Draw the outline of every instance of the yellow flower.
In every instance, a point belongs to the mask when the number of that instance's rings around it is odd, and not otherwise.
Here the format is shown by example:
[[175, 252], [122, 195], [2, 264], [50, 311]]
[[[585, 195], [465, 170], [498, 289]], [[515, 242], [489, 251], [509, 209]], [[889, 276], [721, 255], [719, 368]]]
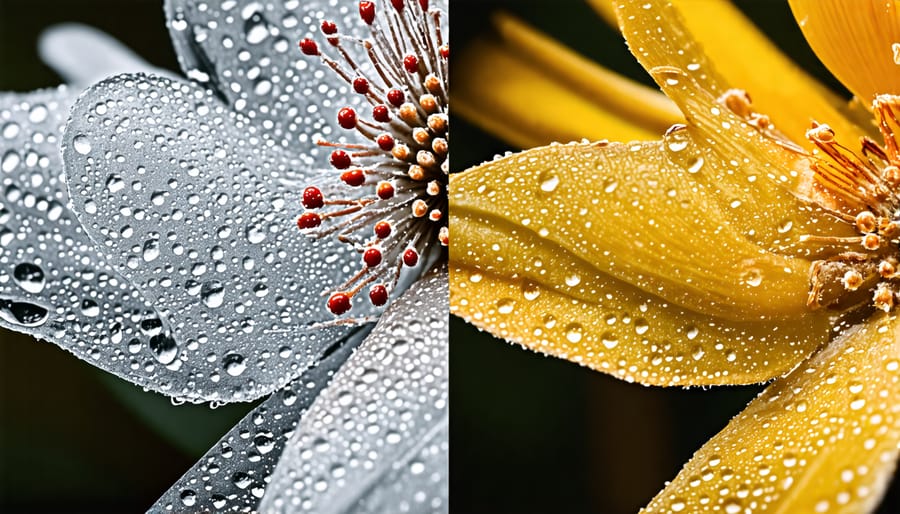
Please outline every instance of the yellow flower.
[[[453, 89], [456, 110], [520, 147], [581, 138], [648, 139], [665, 129], [663, 140], [622, 144], [603, 141], [551, 145], [500, 158], [451, 177], [451, 311], [493, 334], [628, 380], [651, 385], [745, 384], [775, 379], [762, 395], [699, 451], [672, 482], [649, 504], [646, 511], [863, 512], [874, 509], [895, 466], [900, 435], [900, 320], [893, 309], [898, 298], [900, 143], [900, 65], [900, 8], [894, 1], [792, 1], [792, 7], [813, 49], [860, 101], [849, 106], [801, 73], [726, 2], [681, 0], [682, 13], [664, 1], [623, 2], [615, 12], [632, 51], [674, 104], [653, 92], [590, 65], [509, 16], [496, 19], [501, 42], [486, 42], [460, 61], [466, 72]], [[503, 80], [503, 87], [478, 87], [491, 80]], [[594, 1], [601, 12], [611, 14], [604, 2]], [[491, 64], [467, 65], [474, 58]]]

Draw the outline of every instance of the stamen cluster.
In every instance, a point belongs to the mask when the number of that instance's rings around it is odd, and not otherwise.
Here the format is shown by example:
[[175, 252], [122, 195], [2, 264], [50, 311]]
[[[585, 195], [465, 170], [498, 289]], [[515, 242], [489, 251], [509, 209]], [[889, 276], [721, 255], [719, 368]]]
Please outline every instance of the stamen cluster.
[[331, 147], [330, 169], [321, 180], [307, 186], [303, 192], [303, 211], [296, 223], [309, 238], [333, 237], [354, 247], [361, 255], [360, 271], [335, 290], [327, 292], [329, 310], [337, 316], [350, 310], [353, 297], [369, 284], [368, 299], [375, 306], [385, 305], [404, 268], [415, 268], [435, 256], [443, 256], [450, 240], [447, 225], [447, 190], [449, 166], [448, 66], [449, 47], [440, 28], [444, 12], [429, 8], [428, 0], [389, 0], [389, 5], [368, 1], [359, 1], [359, 16], [371, 33], [364, 40], [341, 32], [332, 20], [322, 20], [320, 29], [326, 45], [307, 37], [298, 44], [303, 54], [317, 58], [345, 82], [366, 108], [361, 110], [350, 105], [341, 106], [336, 113], [339, 126], [355, 134], [360, 143], [318, 141], [319, 146]]

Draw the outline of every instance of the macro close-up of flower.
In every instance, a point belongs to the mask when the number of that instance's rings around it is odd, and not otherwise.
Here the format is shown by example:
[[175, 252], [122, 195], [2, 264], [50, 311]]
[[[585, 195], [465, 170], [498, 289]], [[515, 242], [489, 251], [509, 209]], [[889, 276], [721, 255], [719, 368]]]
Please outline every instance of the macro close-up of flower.
[[[900, 6], [890, 1], [830, 2], [790, 1], [791, 10], [811, 49], [848, 91], [848, 99], [830, 91], [791, 61], [736, 7], [725, 1], [695, 0], [624, 2], [588, 1], [600, 17], [621, 30], [631, 52], [662, 92], [598, 66], [503, 9], [490, 16], [490, 35], [469, 41], [455, 61], [461, 70], [453, 94], [457, 115], [521, 152], [490, 158], [450, 177], [450, 211], [454, 241], [450, 262], [450, 312], [492, 335], [637, 385], [686, 387], [769, 383], [742, 412], [726, 415], [681, 470], [663, 478], [644, 512], [895, 512], [896, 496], [884, 497], [893, 476], [900, 440], [900, 332], [895, 309], [900, 300], [900, 196]], [[636, 421], [620, 431], [646, 432], [651, 421], [609, 411], [597, 414], [605, 425]], [[618, 441], [636, 473], [655, 464], [635, 441]], [[583, 469], [567, 468], [564, 486], [582, 479]], [[455, 431], [452, 451], [464, 456]], [[453, 489], [462, 481], [453, 466]], [[453, 379], [454, 391], [470, 387]], [[467, 405], [455, 392], [454, 405]], [[473, 501], [494, 501], [487, 493]]]
[[449, 163], [449, 22], [446, 2], [421, 0], [363, 1], [170, 1], [160, 4], [184, 76], [151, 67], [104, 35], [82, 26], [54, 27], [41, 38], [41, 55], [69, 84], [60, 88], [0, 95], [0, 155], [3, 196], [0, 200], [0, 327], [52, 342], [93, 365], [174, 402], [221, 404], [264, 399], [224, 436], [151, 508], [150, 512], [443, 512], [448, 510], [448, 371], [446, 187]]

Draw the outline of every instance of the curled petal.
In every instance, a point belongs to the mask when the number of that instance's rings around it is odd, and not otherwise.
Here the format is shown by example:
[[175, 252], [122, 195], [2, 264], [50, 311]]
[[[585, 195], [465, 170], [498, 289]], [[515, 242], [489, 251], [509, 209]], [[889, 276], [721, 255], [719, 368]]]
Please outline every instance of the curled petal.
[[[100, 83], [85, 92], [74, 107], [66, 129], [64, 154], [69, 190], [81, 223], [109, 260], [163, 313], [162, 323], [151, 328], [165, 343], [138, 347], [136, 351], [166, 373], [170, 392], [189, 399], [230, 400], [251, 399], [279, 388], [316, 361], [331, 342], [348, 330], [344, 327], [319, 327], [317, 323], [333, 319], [320, 292], [341, 283], [352, 271], [340, 265], [351, 257], [338, 242], [309, 240], [292, 228], [303, 190], [295, 181], [312, 173], [303, 163], [289, 158], [280, 148], [262, 144], [259, 133], [247, 120], [229, 111], [211, 93], [193, 85], [142, 75], [122, 75]], [[142, 365], [128, 377], [144, 385]], [[367, 312], [365, 302], [360, 300], [359, 312]]]
[[432, 274], [416, 283], [387, 310], [372, 333], [341, 369], [302, 419], [290, 439], [261, 506], [262, 512], [423, 512], [446, 511], [448, 498], [448, 369], [447, 272]]
[[673, 481], [645, 508], [643, 512], [823, 512], [848, 513], [871, 512], [877, 505], [895, 468], [900, 440], [900, 320], [894, 315], [879, 315], [873, 320], [849, 330], [787, 376], [774, 382], [723, 430], [701, 448]]
[[900, 3], [896, 0], [856, 0], [852, 2], [844, 2], [836, 0], [791, 0], [790, 5], [804, 35], [816, 54], [835, 76], [868, 106], [878, 94], [900, 94]]

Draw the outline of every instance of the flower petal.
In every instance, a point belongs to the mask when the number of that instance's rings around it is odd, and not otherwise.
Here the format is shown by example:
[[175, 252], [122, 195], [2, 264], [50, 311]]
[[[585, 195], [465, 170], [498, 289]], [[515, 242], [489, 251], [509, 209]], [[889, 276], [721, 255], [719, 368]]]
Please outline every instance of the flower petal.
[[[309, 163], [289, 159], [280, 148], [262, 143], [255, 127], [225, 108], [209, 91], [163, 78], [140, 75], [122, 75], [100, 83], [85, 92], [74, 107], [65, 134], [64, 160], [72, 202], [85, 229], [116, 269], [129, 278], [164, 315], [163, 326], [154, 327], [168, 339], [154, 354], [144, 347], [145, 359], [155, 355], [156, 367], [168, 369], [170, 385], [158, 387], [191, 400], [246, 400], [277, 390], [317, 360], [332, 341], [347, 331], [346, 327], [316, 328], [316, 323], [333, 319], [321, 294], [349, 276], [358, 257], [335, 240], [312, 241], [298, 232], [294, 224], [303, 189], [297, 182], [310, 179]], [[358, 301], [360, 316], [368, 312], [367, 302]], [[318, 156], [312, 148], [304, 158], [314, 163]], [[139, 371], [129, 378], [143, 382]]]
[[790, 5], [805, 37], [820, 59], [838, 79], [868, 106], [878, 94], [900, 94], [900, 3], [896, 0], [856, 0], [852, 2], [842, 2], [831, 0], [791, 0]]
[[[802, 224], [804, 215], [799, 211], [776, 223], [782, 213], [779, 208], [749, 201], [746, 207], [733, 194], [751, 197], [766, 188], [765, 166], [752, 166], [757, 181], [734, 182], [742, 168], [730, 169], [716, 147], [706, 147], [687, 135], [659, 143], [550, 145], [502, 158], [451, 177], [451, 228], [455, 237], [451, 253], [454, 312], [497, 335], [630, 379], [653, 384], [694, 383], [744, 383], [765, 380], [787, 371], [828, 338], [829, 314], [810, 311], [806, 306], [809, 261], [772, 254], [758, 247], [748, 230], [757, 227], [756, 238], [790, 232], [792, 224]], [[509, 316], [516, 316], [524, 322], [509, 323]], [[732, 210], [741, 211], [740, 219], [733, 218]]]
[[152, 349], [165, 348], [167, 339], [156, 333], [163, 317], [129, 282], [104, 260], [68, 206], [69, 200], [62, 174], [59, 146], [63, 124], [76, 95], [72, 90], [60, 88], [21, 95], [0, 95], [0, 183], [4, 192], [0, 205], [0, 326], [51, 341], [96, 366], [148, 388], [174, 395], [185, 395], [186, 383], [172, 379], [172, 372], [158, 362]]
[[422, 279], [395, 302], [382, 317], [372, 334], [342, 368], [299, 423], [276, 470], [260, 510], [266, 512], [429, 512], [446, 510], [448, 498], [448, 369], [447, 272], [443, 271]]
[[152, 72], [166, 74], [152, 66], [119, 42], [107, 34], [92, 27], [75, 23], [66, 23], [51, 27], [40, 34], [38, 50], [43, 61], [52, 68], [69, 84], [86, 87], [98, 81], [118, 73]]
[[508, 142], [521, 148], [543, 145], [553, 141], [571, 141], [586, 138], [612, 138], [618, 140], [646, 139], [655, 135], [632, 121], [599, 107], [590, 99], [576, 92], [554, 75], [515, 54], [506, 47], [487, 40], [480, 40], [468, 45], [453, 66], [465, 72], [459, 74], [453, 86], [453, 100], [455, 112]]
[[[332, 140], [341, 132], [334, 113], [342, 106], [362, 106], [362, 97], [351, 93], [345, 83], [319, 62], [303, 55], [296, 44], [305, 37], [321, 34], [320, 25], [326, 19], [335, 22], [341, 34], [361, 39], [369, 36], [353, 2], [338, 2], [322, 0], [305, 0], [301, 2], [261, 2], [250, 0], [226, 2], [208, 2], [196, 0], [166, 0], [166, 11], [170, 33], [182, 67], [188, 77], [216, 90], [231, 108], [247, 116], [253, 122], [267, 128], [263, 136], [287, 147], [304, 151], [316, 134]], [[431, 2], [446, 8], [446, 1]]]
[[896, 464], [900, 432], [900, 322], [896, 316], [879, 315], [874, 320], [851, 329], [789, 375], [774, 382], [723, 430], [700, 449], [680, 473], [642, 512], [704, 511], [745, 512], [819, 512], [852, 513], [870, 512], [876, 507]]
[[360, 330], [314, 367], [274, 394], [248, 414], [223, 437], [149, 509], [149, 513], [226, 511], [233, 512], [256, 512], [274, 470], [292, 433], [301, 417], [328, 383], [334, 374], [350, 355], [368, 331]]
[[[729, 2], [717, 0], [687, 0], [675, 2], [678, 9], [665, 0], [654, 0], [646, 2], [620, 2], [617, 7], [622, 30], [632, 51], [647, 70], [662, 66], [676, 67], [700, 87], [718, 97], [732, 87], [745, 89], [753, 100], [756, 111], [769, 116], [779, 130], [796, 142], [805, 142], [804, 135], [812, 119], [828, 124], [843, 136], [852, 137], [865, 135], [864, 131], [849, 121], [842, 111], [845, 103], [801, 70], [771, 43]], [[685, 110], [677, 92], [655, 77], [664, 91]]]

